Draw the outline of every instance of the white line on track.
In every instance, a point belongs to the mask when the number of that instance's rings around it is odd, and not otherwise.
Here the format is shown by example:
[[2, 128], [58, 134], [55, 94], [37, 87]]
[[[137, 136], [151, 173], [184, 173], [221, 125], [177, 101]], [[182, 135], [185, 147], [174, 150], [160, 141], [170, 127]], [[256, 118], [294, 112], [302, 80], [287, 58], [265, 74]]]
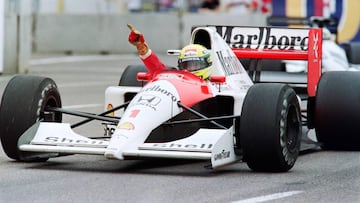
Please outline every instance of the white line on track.
[[100, 107], [104, 105], [100, 104], [83, 104], [81, 105], [75, 105], [63, 106], [64, 109], [72, 109], [87, 108]]
[[135, 54], [131, 55], [132, 54], [128, 54], [124, 55], [93, 55], [73, 56], [61, 56], [57, 57], [45, 58], [31, 59], [29, 63], [29, 64], [33, 66], [38, 65], [45, 65], [50, 64], [65, 63], [76, 62], [93, 61], [112, 60], [118, 60], [123, 59], [121, 60], [128, 59], [132, 59], [136, 58]]
[[303, 193], [303, 191], [287, 191], [289, 192], [276, 193], [268, 195], [260, 196], [252, 198], [241, 200], [233, 202], [231, 203], [257, 203], [269, 201], [283, 198], [295, 195], [301, 193]]
[[67, 87], [81, 87], [98, 86], [109, 86], [109, 82], [107, 81], [102, 81], [98, 82], [94, 81], [95, 82], [85, 82], [81, 83], [77, 82], [71, 83], [58, 84], [58, 87], [62, 88]]

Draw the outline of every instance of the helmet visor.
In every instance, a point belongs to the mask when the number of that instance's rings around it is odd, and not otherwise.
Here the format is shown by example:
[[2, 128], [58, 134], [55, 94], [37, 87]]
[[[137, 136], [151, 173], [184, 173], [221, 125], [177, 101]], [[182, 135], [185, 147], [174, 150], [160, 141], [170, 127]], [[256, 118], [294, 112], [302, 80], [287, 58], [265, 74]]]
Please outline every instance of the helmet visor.
[[209, 67], [211, 64], [208, 63], [205, 59], [201, 58], [185, 58], [187, 59], [183, 59], [179, 60], [179, 69], [182, 70], [187, 70], [191, 72], [196, 71]]

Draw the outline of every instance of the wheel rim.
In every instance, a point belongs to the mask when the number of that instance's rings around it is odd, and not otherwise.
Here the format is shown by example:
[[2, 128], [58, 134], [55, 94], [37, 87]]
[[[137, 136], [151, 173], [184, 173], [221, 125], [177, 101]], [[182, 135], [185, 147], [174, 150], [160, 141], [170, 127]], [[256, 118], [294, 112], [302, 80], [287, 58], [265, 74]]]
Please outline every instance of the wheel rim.
[[61, 122], [62, 118], [62, 117], [61, 113], [50, 111], [46, 110], [48, 109], [57, 107], [61, 107], [61, 105], [55, 97], [56, 96], [49, 96], [46, 101], [44, 101], [43, 105], [42, 105], [40, 114], [39, 115], [39, 119], [40, 121], [53, 122]]
[[293, 105], [291, 105], [288, 110], [288, 114], [286, 120], [287, 127], [286, 128], [286, 136], [284, 136], [284, 140], [283, 140], [286, 144], [287, 149], [292, 153], [294, 153], [297, 149], [298, 142], [297, 142], [300, 129], [300, 123], [299, 119], [297, 115], [296, 107]]

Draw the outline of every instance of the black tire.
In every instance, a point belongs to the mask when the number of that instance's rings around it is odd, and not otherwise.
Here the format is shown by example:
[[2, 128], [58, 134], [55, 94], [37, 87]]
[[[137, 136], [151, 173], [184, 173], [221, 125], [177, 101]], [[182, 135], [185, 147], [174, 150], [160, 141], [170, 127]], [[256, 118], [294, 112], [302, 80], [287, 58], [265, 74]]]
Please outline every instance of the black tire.
[[315, 106], [315, 128], [317, 139], [322, 145], [322, 149], [335, 150], [360, 150], [360, 72], [342, 72], [327, 72], [323, 74], [318, 85]]
[[129, 86], [142, 87], [144, 84], [144, 82], [140, 81], [138, 81], [136, 77], [138, 72], [148, 72], [145, 66], [143, 65], [131, 65], [127, 66], [122, 74], [119, 82], [119, 86]]
[[45, 161], [49, 158], [45, 158], [39, 153], [26, 152], [18, 150], [18, 141], [21, 135], [36, 122], [40, 120], [56, 122], [61, 122], [62, 118], [61, 113], [48, 114], [44, 114], [45, 107], [61, 107], [61, 101], [59, 92], [55, 83], [52, 79], [35, 76], [16, 75], [10, 80], [5, 89], [2, 97], [0, 109], [0, 136], [3, 149], [6, 154], [9, 158], [21, 161]]
[[354, 64], [360, 64], [360, 42], [351, 42], [343, 44], [347, 58], [349, 62], [349, 63]]
[[244, 160], [251, 169], [255, 171], [268, 172], [285, 172], [291, 169], [294, 165], [297, 159], [299, 153], [301, 138], [301, 117], [300, 106], [294, 90], [290, 87], [284, 84], [254, 84], [249, 90], [244, 100], [240, 121], [240, 143], [243, 150]]

